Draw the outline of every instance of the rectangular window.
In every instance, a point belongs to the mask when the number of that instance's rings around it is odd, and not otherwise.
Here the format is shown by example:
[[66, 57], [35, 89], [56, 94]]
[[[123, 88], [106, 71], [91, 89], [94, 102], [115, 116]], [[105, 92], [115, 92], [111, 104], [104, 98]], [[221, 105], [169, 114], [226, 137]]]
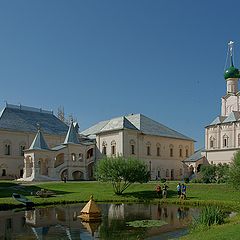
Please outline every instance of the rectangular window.
[[115, 146], [113, 146], [115, 145], [111, 146], [111, 154], [114, 155], [115, 155]]
[[24, 154], [25, 146], [20, 146], [20, 155], [23, 156], [24, 156]]
[[213, 148], [213, 140], [211, 140], [210, 143], [210, 148]]
[[170, 148], [170, 157], [173, 157], [173, 148]]
[[160, 156], [160, 147], [157, 147], [157, 156]]
[[151, 155], [150, 152], [150, 146], [147, 146], [147, 154], [148, 156]]
[[186, 149], [186, 157], [188, 157], [189, 156], [188, 149]]
[[227, 138], [224, 138], [224, 147], [227, 147]]
[[179, 157], [182, 157], [182, 149], [179, 149]]
[[135, 152], [135, 146], [133, 145], [131, 145], [131, 154], [133, 154], [134, 156]]
[[10, 155], [10, 146], [11, 145], [7, 144], [5, 146], [5, 155]]

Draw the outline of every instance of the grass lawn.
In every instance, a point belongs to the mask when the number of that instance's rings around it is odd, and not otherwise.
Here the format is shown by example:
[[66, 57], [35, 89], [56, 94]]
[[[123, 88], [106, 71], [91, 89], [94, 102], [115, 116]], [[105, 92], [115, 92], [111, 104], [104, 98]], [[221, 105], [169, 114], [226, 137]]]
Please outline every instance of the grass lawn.
[[[206, 205], [216, 204], [222, 207], [240, 212], [240, 191], [236, 191], [226, 184], [199, 184], [193, 183], [187, 184], [187, 200], [178, 200], [176, 192], [177, 181], [167, 182], [169, 188], [167, 200], [158, 198], [155, 189], [157, 182], [151, 182], [144, 184], [133, 184], [120, 196], [114, 194], [113, 192], [112, 185], [108, 183], [92, 182], [69, 182], [65, 183], [61, 182], [31, 183], [20, 183], [13, 181], [0, 181], [0, 209], [19, 207], [19, 203], [12, 199], [12, 193], [15, 192], [22, 194], [28, 197], [37, 205], [60, 204], [66, 203], [83, 202], [89, 201], [90, 195], [93, 195], [95, 200], [99, 202], [146, 202], [157, 203], [161, 202], [178, 204], [195, 205], [201, 206]], [[216, 239], [240, 239], [240, 215], [238, 215], [234, 218], [230, 219], [228, 223], [220, 226], [215, 226], [207, 230], [192, 233], [180, 239], [186, 240], [199, 239], [209, 240]], [[41, 190], [42, 188], [54, 191], [56, 196], [45, 198], [41, 198], [34, 195], [35, 192]]]
[[[11, 198], [13, 191], [29, 197], [36, 205], [42, 205], [49, 204], [81, 202], [88, 201], [90, 196], [93, 195], [96, 201], [107, 202], [141, 202], [145, 201], [150, 202], [159, 202], [178, 203], [190, 205], [201, 205], [216, 204], [237, 210], [240, 209], [240, 192], [235, 190], [224, 184], [187, 184], [187, 200], [181, 201], [177, 198], [176, 191], [177, 182], [175, 181], [166, 183], [169, 187], [168, 195], [168, 199], [159, 199], [155, 191], [156, 182], [151, 182], [143, 184], [133, 184], [120, 196], [114, 194], [113, 192], [112, 185], [108, 183], [92, 182], [88, 182], [84, 181], [80, 182], [69, 182], [65, 183], [61, 182], [33, 183], [23, 184], [13, 181], [0, 181], [0, 206], [8, 204], [12, 206], [19, 204]], [[30, 195], [43, 188], [54, 191], [57, 196], [46, 198], [42, 198], [32, 195]]]

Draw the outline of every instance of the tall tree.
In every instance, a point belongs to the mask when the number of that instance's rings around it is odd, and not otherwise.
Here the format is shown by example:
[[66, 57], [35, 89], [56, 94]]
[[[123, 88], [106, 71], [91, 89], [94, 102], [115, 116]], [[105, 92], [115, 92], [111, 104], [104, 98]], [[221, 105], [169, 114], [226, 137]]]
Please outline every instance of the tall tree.
[[148, 181], [149, 179], [149, 172], [147, 166], [144, 162], [137, 159], [131, 158], [126, 158], [118, 156], [119, 157], [107, 157], [103, 159], [99, 160], [99, 161], [96, 168], [96, 176], [99, 181], [110, 182], [111, 182], [115, 193], [119, 195], [121, 195], [132, 183], [136, 182], [143, 183]]

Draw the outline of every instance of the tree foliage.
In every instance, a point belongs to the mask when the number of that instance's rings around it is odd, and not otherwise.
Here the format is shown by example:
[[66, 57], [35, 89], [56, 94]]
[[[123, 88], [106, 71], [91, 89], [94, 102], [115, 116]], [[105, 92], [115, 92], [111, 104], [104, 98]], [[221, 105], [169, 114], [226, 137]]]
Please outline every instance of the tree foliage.
[[202, 182], [207, 183], [223, 183], [227, 181], [229, 173], [229, 166], [226, 164], [220, 164], [222, 163], [215, 165], [202, 165], [200, 169], [200, 171], [202, 178]]
[[132, 183], [136, 182], [143, 183], [148, 181], [149, 179], [149, 172], [147, 166], [144, 162], [137, 159], [120, 157], [121, 156], [117, 157], [109, 157], [99, 160], [99, 161], [96, 168], [96, 177], [99, 181], [110, 182], [112, 183], [113, 187], [115, 193], [119, 195], [123, 193], [123, 191], [127, 189]]
[[236, 152], [233, 158], [233, 160], [230, 165], [229, 170], [229, 177], [228, 181], [234, 188], [239, 189], [240, 189], [240, 151]]

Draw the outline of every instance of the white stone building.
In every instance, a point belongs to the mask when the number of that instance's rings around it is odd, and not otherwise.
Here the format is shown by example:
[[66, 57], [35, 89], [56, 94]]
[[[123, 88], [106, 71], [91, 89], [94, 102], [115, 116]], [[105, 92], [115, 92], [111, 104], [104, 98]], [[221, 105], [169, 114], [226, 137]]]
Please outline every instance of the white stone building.
[[97, 160], [101, 159], [104, 155], [111, 156], [121, 155], [127, 157], [133, 157], [145, 161], [148, 166], [151, 173], [151, 179], [157, 179], [161, 178], [172, 179], [180, 179], [184, 177], [184, 165], [182, 161], [194, 153], [194, 140], [155, 121], [141, 114], [131, 114], [133, 115], [124, 116], [100, 122], [86, 130], [82, 132], [82, 134], [96, 140], [96, 156]]
[[238, 69], [234, 67], [233, 60], [233, 42], [229, 42], [230, 62], [230, 67], [226, 70], [224, 76], [226, 81], [227, 93], [222, 97], [221, 106], [221, 114], [214, 119], [205, 129], [205, 150], [204, 155], [207, 159], [210, 164], [227, 163], [231, 162], [235, 152], [240, 149], [240, 93], [238, 89], [239, 71]]
[[[67, 174], [69, 179], [87, 179], [92, 178], [92, 164], [95, 158], [95, 143], [84, 137], [78, 134], [78, 142], [74, 143], [66, 142], [66, 138], [68, 131], [68, 126], [54, 115], [53, 112], [30, 107], [7, 104], [0, 114], [0, 179], [11, 179], [23, 177], [30, 179], [35, 179], [35, 174], [39, 174], [50, 178], [60, 179], [63, 175]], [[39, 158], [39, 160], [35, 167], [40, 169], [38, 173], [32, 171], [33, 159], [33, 155], [35, 160]], [[48, 175], [51, 171], [56, 172], [52, 167], [54, 166], [59, 170], [58, 175]], [[32, 167], [24, 171], [26, 168], [26, 164], [24, 168], [24, 152], [25, 154], [25, 163]], [[78, 126], [76, 123], [75, 128], [76, 132], [78, 132]], [[38, 125], [41, 129], [41, 132], [38, 132]], [[75, 157], [76, 161], [70, 162]], [[74, 171], [74, 167], [76, 164], [76, 171]], [[42, 134], [44, 134], [44, 142], [43, 139]], [[36, 150], [36, 146], [40, 147]]]

